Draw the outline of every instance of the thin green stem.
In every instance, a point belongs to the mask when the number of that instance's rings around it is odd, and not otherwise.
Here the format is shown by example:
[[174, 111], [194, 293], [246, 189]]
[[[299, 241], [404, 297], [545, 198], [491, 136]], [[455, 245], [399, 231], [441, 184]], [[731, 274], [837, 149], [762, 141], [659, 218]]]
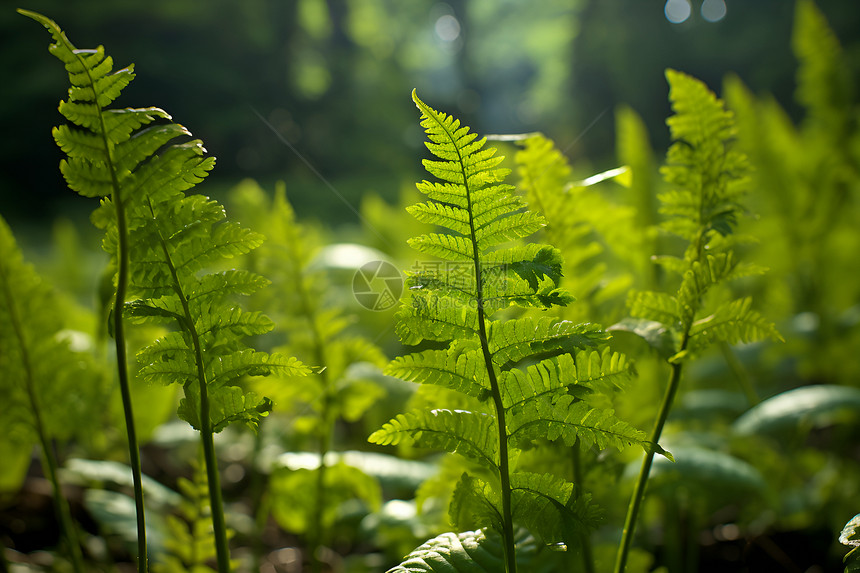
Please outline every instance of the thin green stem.
[[[118, 266], [117, 285], [113, 317], [118, 376], [127, 435], [130, 464], [132, 471], [137, 525], [138, 569], [139, 573], [146, 573], [148, 560], [145, 522], [145, 513], [142, 483], [142, 471], [139, 447], [136, 432], [128, 373], [127, 352], [124, 324], [122, 318], [128, 281], [128, 271], [129, 261], [127, 239], [127, 225], [125, 212], [117, 183], [113, 199], [116, 210], [118, 233], [118, 251], [117, 256]], [[116, 178], [112, 169], [111, 170], [112, 177]]]
[[69, 553], [75, 573], [84, 573], [83, 558], [77, 534], [67, 501], [63, 496], [57, 473], [57, 462], [50, 445], [45, 429], [44, 421], [36, 389], [32, 362], [26, 338], [24, 332], [23, 323], [14, 302], [5, 268], [0, 264], [0, 283], [2, 283], [4, 297], [7, 298], [10, 318], [14, 332], [20, 343], [19, 347], [24, 374], [24, 384], [34, 420], [34, 424], [41, 450], [43, 462], [43, 467], [52, 486], [53, 496], [53, 501], [63, 535], [68, 545]]
[[[579, 440], [571, 447], [571, 455], [573, 478], [573, 482], [578, 490], [582, 492], [584, 481], [584, 475], [581, 458], [581, 444]], [[587, 533], [582, 535], [581, 544], [582, 542], [582, 562], [585, 573], [595, 573], [595, 565], [590, 536]]]
[[184, 293], [179, 277], [163, 237], [159, 234], [162, 250], [173, 280], [173, 286], [183, 308], [184, 320], [184, 327], [191, 337], [195, 355], [195, 359], [200, 396], [200, 431], [206, 468], [218, 568], [219, 573], [230, 573], [230, 558], [219, 475], [210, 414], [210, 408], [202, 345], [192, 316], [187, 298]]
[[[471, 193], [467, 186], [466, 193], [476, 284], [477, 321], [479, 328], [479, 339], [490, 384], [492, 397], [496, 413], [499, 443], [499, 473], [501, 488], [503, 537], [506, 573], [516, 573], [517, 568], [511, 501], [510, 474], [507, 433], [504, 408], [500, 388], [492, 360], [486, 328], [485, 320], [481, 266], [471, 202]], [[464, 176], [464, 181], [468, 181], [463, 163], [461, 158]]]
[[[655, 452], [654, 447], [658, 443], [680, 383], [682, 368], [682, 362], [671, 363], [671, 373], [664, 397], [656, 420], [649, 439], [652, 446], [645, 455], [640, 470], [628, 508], [614, 571], [616, 573], [624, 573], [640, 508], [643, 499]], [[683, 352], [686, 348], [688, 340], [688, 332], [684, 332], [679, 351]]]
[[[117, 174], [112, 151], [113, 147], [108, 138], [108, 133], [101, 106], [96, 104], [100, 128], [99, 133], [104, 151], [107, 170], [110, 174], [112, 191], [111, 198], [115, 208], [117, 221], [117, 286], [114, 304], [114, 330], [118, 375], [126, 427], [136, 509], [138, 553], [138, 573], [147, 573], [147, 549], [141, 463], [139, 448], [136, 432], [128, 373], [127, 354], [123, 317], [129, 274], [128, 228], [121, 188]], [[94, 92], [97, 93], [95, 82], [86, 63], [78, 56], [79, 61], [87, 76]]]

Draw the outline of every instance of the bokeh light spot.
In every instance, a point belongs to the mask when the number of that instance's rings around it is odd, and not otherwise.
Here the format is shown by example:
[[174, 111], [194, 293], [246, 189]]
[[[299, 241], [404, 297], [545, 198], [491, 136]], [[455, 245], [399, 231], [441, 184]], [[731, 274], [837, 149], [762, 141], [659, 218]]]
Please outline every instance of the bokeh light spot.
[[710, 22], [716, 22], [722, 19], [726, 16], [727, 8], [724, 0], [704, 0], [701, 9], [701, 14], [704, 19]]
[[669, 22], [676, 24], [682, 23], [690, 17], [692, 10], [689, 0], [667, 0], [664, 9], [665, 16]]
[[435, 31], [437, 35], [442, 41], [449, 42], [453, 42], [459, 37], [461, 28], [458, 20], [452, 14], [445, 14], [437, 19], [435, 25]]

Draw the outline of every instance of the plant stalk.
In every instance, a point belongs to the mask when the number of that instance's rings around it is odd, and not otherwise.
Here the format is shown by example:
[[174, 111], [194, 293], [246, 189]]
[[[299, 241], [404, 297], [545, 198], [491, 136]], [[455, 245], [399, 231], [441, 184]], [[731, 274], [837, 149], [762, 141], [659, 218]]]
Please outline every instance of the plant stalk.
[[[138, 572], [144, 573], [148, 572], [147, 559], [148, 561], [145, 521], [145, 512], [142, 482], [142, 472], [139, 446], [136, 432], [128, 373], [127, 353], [124, 324], [122, 318], [127, 289], [129, 260], [127, 240], [128, 231], [125, 213], [117, 182], [112, 198], [116, 209], [118, 233], [118, 251], [117, 256], [118, 266], [117, 285], [113, 317], [118, 376], [127, 435], [130, 465], [132, 470], [133, 484], [136, 512], [138, 556]], [[115, 179], [114, 172], [111, 168], [111, 176]]]
[[[139, 446], [136, 434], [128, 372], [128, 364], [124, 325], [122, 320], [128, 283], [129, 269], [128, 228], [121, 190], [112, 153], [112, 145], [107, 136], [107, 130], [101, 105], [97, 105], [100, 133], [108, 170], [110, 174], [112, 191], [111, 198], [115, 208], [117, 220], [117, 287], [115, 297], [113, 317], [118, 376], [126, 428], [136, 510], [138, 553], [138, 573], [146, 573], [148, 560], [145, 521], [145, 512], [142, 483], [142, 473]], [[83, 60], [78, 56], [82, 66], [87, 75], [94, 92], [96, 84]]]
[[[583, 487], [584, 479], [581, 457], [581, 443], [578, 439], [571, 449], [571, 456], [573, 477], [573, 481], [577, 489], [581, 492]], [[595, 567], [593, 553], [590, 536], [587, 533], [582, 535], [581, 541], [582, 547], [582, 562], [584, 573], [595, 573]]]
[[512, 514], [510, 476], [507, 433], [504, 408], [500, 389], [489, 348], [485, 319], [481, 269], [473, 218], [470, 194], [467, 190], [467, 203], [472, 244], [473, 248], [476, 283], [477, 320], [479, 328], [479, 336], [486, 369], [490, 383], [493, 402], [495, 407], [498, 430], [499, 444], [499, 474], [501, 486], [503, 539], [506, 573], [516, 573], [517, 567]]
[[[656, 420], [649, 439], [652, 445], [643, 460], [628, 508], [614, 570], [615, 573], [624, 573], [640, 508], [643, 499], [655, 452], [654, 447], [658, 443], [680, 383], [683, 362], [676, 362], [671, 364], [671, 373], [664, 397]], [[689, 328], [683, 335], [679, 352], [685, 351], [688, 342]]]
[[184, 293], [176, 270], [164, 239], [159, 232], [159, 237], [163, 253], [174, 283], [174, 289], [182, 305], [185, 325], [191, 337], [194, 350], [200, 396], [200, 431], [206, 469], [218, 569], [219, 573], [230, 573], [230, 559], [217, 459], [214, 444], [214, 435], [211, 423], [207, 381], [206, 382], [202, 345], [192, 316], [187, 298]]

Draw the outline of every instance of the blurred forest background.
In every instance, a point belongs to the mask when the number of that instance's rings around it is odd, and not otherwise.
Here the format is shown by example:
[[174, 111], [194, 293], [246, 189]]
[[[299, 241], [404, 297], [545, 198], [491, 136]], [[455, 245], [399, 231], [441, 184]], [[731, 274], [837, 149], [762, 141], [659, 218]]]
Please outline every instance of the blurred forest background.
[[[300, 216], [325, 219], [328, 224], [358, 223], [356, 215], [339, 196], [357, 208], [363, 194], [372, 192], [391, 202], [421, 174], [416, 154], [422, 140], [409, 93], [413, 87], [437, 108], [452, 112], [480, 133], [545, 132], [575, 163], [596, 170], [614, 167], [614, 107], [626, 103], [644, 117], [656, 150], [665, 149], [669, 136], [663, 122], [669, 113], [663, 70], [669, 66], [695, 75], [719, 92], [723, 75], [733, 71], [755, 92], [769, 92], [791, 113], [799, 112], [793, 98], [796, 63], [789, 46], [794, 3], [788, 0], [644, 0], [548, 0], [537, 2], [502, 0], [401, 1], [397, 0], [164, 0], [136, 1], [33, 0], [19, 5], [48, 15], [62, 25], [80, 48], [104, 44], [119, 66], [135, 63], [138, 77], [117, 104], [124, 106], [160, 105], [190, 129], [218, 159], [218, 167], [203, 192], [215, 195], [249, 176], [265, 184], [283, 178]], [[49, 134], [61, 117], [52, 111], [67, 89], [56, 61], [45, 52], [45, 38], [7, 4], [0, 12], [0, 121], [5, 135], [0, 142], [0, 210], [17, 226], [36, 225], [81, 205], [83, 219], [92, 205], [68, 192], [56, 166], [62, 156]], [[860, 3], [850, 0], [818, 0], [855, 72], [860, 68]], [[331, 192], [308, 164], [338, 192]]]

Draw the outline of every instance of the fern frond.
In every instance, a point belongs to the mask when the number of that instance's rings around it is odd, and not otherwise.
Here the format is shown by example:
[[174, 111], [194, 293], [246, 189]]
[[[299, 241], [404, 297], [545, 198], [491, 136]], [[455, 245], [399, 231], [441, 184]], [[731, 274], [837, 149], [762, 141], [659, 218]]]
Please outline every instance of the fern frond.
[[752, 308], [752, 299], [748, 297], [727, 302], [721, 305], [710, 315], [694, 322], [690, 330], [690, 347], [691, 351], [702, 348], [716, 341], [726, 342], [732, 344], [767, 339], [781, 341], [782, 337], [775, 328], [774, 324]]
[[458, 481], [451, 499], [449, 510], [452, 525], [459, 530], [465, 530], [485, 528], [491, 528], [501, 533], [503, 521], [501, 507], [501, 500], [496, 489], [483, 480], [464, 473]]
[[590, 324], [578, 324], [568, 321], [558, 321], [548, 317], [535, 318], [526, 316], [522, 318], [490, 323], [488, 330], [490, 341], [490, 349], [494, 363], [503, 368], [516, 363], [530, 356], [548, 354], [552, 355], [570, 352], [587, 347], [595, 346], [598, 342], [607, 340], [609, 336], [596, 325]]
[[849, 128], [843, 118], [850, 113], [852, 107], [851, 92], [851, 80], [841, 60], [841, 50], [838, 39], [828, 24], [826, 18], [819, 8], [811, 0], [804, 0], [796, 3], [794, 20], [795, 24], [792, 33], [792, 48], [800, 63], [797, 78], [797, 100], [809, 110], [811, 116], [829, 130], [833, 130], [838, 137], [843, 136]]
[[[510, 409], [526, 401], [545, 396], [551, 397], [564, 392], [569, 392], [579, 397], [590, 392], [590, 388], [584, 386], [580, 387], [573, 387], [577, 382], [574, 376], [575, 370], [568, 354], [560, 355], [558, 362], [554, 359], [546, 359], [527, 367], [524, 371], [517, 368], [512, 368], [501, 373], [500, 382], [502, 389], [502, 402], [505, 409]], [[562, 367], [562, 358], [568, 358]]]
[[385, 369], [385, 374], [398, 377], [404, 380], [424, 384], [433, 384], [448, 388], [484, 400], [489, 396], [489, 382], [482, 356], [475, 350], [463, 352], [454, 351], [450, 350], [426, 350], [422, 352], [405, 355], [394, 359]]
[[433, 293], [413, 292], [401, 306], [397, 313], [398, 322], [395, 331], [402, 343], [408, 345], [415, 345], [424, 340], [447, 341], [457, 338], [474, 338], [478, 330], [478, 316], [476, 311], [461, 300], [451, 297], [437, 296]]
[[517, 472], [512, 475], [512, 499], [514, 517], [547, 545], [578, 545], [582, 536], [595, 529], [602, 514], [590, 502], [590, 495], [579, 492], [574, 484], [549, 474], [538, 474], [523, 472]]
[[40, 438], [65, 440], [77, 435], [83, 436], [101, 421], [106, 395], [102, 377], [107, 378], [104, 372], [88, 353], [74, 351], [61, 333], [65, 327], [55, 291], [25, 260], [6, 221], [0, 216], [0, 311], [0, 392], [4, 397], [3, 413], [0, 417], [0, 430], [13, 443], [35, 444]]
[[455, 411], [438, 409], [427, 412], [415, 412], [400, 414], [370, 436], [367, 441], [382, 445], [395, 445], [404, 440], [419, 447], [442, 449], [477, 461], [486, 467], [498, 471], [499, 461], [499, 447], [494, 418], [486, 414], [463, 411]]
[[709, 233], [716, 232], [724, 236], [730, 233], [742, 211], [739, 201], [742, 195], [748, 169], [745, 156], [730, 149], [727, 143], [734, 138], [735, 131], [731, 113], [725, 109], [723, 103], [701, 82], [674, 70], [667, 70], [666, 75], [671, 88], [670, 96], [675, 114], [667, 120], [674, 143], [667, 154], [667, 164], [660, 170], [673, 189], [659, 196], [661, 203], [660, 212], [667, 216], [662, 225], [664, 229], [689, 241], [698, 249], [702, 249]]
[[681, 323], [681, 312], [679, 311], [677, 298], [667, 293], [650, 291], [632, 291], [628, 297], [628, 304], [630, 316], [652, 320], [663, 324], [671, 328]]
[[563, 395], [555, 399], [545, 396], [523, 402], [510, 409], [508, 426], [509, 438], [513, 444], [527, 446], [532, 442], [541, 439], [553, 441], [560, 439], [568, 446], [573, 445], [578, 439], [586, 449], [596, 444], [601, 450], [611, 446], [620, 450], [630, 445], [638, 445], [647, 450], [650, 446], [647, 442], [644, 433], [617, 418], [612, 410], [595, 409], [571, 395]]

